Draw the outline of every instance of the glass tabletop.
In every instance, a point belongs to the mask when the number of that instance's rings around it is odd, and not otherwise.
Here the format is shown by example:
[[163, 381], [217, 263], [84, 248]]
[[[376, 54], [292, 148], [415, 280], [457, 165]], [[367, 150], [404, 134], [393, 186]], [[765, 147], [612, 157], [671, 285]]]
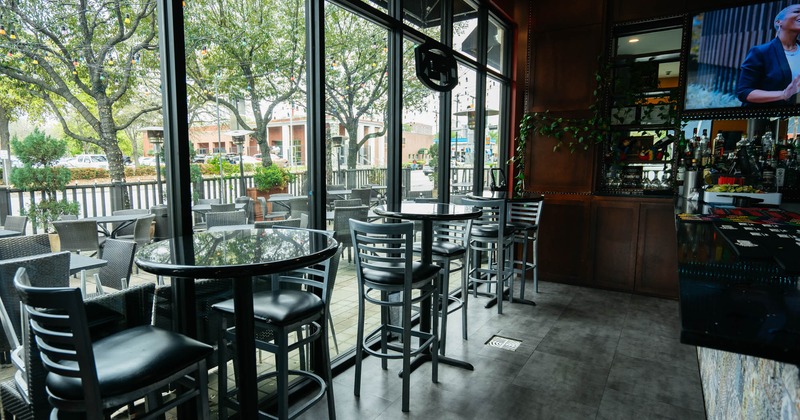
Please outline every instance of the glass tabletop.
[[378, 206], [374, 208], [374, 213], [381, 216], [392, 217], [413, 220], [461, 220], [478, 218], [482, 214], [481, 210], [471, 206], [437, 203], [417, 203], [403, 202], [399, 211], [386, 210], [384, 206]]
[[140, 268], [153, 274], [173, 276], [222, 278], [261, 275], [281, 272], [307, 266], [323, 260], [334, 254], [338, 244], [334, 239], [321, 232], [302, 229], [257, 229], [253, 228], [210, 232], [206, 231], [153, 243], [145, 246], [137, 253], [135, 261]]

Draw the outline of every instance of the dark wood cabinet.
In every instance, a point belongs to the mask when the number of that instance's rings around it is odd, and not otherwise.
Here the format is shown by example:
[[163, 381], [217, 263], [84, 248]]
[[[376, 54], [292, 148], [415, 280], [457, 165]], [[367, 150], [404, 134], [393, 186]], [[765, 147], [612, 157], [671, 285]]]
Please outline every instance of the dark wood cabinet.
[[675, 240], [675, 230], [673, 204], [671, 199], [654, 199], [607, 197], [597, 196], [592, 199], [592, 221], [593, 231], [591, 238], [593, 253], [593, 268], [592, 285], [599, 287], [623, 291], [627, 291], [672, 298], [676, 298], [678, 293], [677, 268], [677, 246]]

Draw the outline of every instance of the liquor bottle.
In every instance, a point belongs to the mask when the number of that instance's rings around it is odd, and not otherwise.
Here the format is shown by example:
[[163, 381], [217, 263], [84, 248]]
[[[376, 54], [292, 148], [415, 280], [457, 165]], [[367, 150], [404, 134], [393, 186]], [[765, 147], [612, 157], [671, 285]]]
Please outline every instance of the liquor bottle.
[[766, 192], [775, 192], [776, 187], [775, 172], [776, 171], [774, 161], [771, 153], [768, 153], [762, 165], [761, 170], [761, 179], [762, 189]]
[[685, 174], [686, 169], [683, 156], [680, 156], [678, 160], [675, 181], [676, 189], [680, 192], [684, 186]]
[[712, 148], [713, 147], [712, 153], [714, 160], [719, 159], [724, 157], [725, 151], [724, 147], [725, 145], [725, 139], [722, 134], [723, 133], [718, 133], [713, 142]]

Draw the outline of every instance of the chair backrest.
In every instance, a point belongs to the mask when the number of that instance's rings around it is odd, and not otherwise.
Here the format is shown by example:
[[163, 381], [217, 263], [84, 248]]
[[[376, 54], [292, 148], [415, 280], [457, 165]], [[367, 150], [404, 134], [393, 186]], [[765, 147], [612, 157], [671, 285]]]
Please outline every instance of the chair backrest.
[[210, 211], [213, 212], [223, 212], [234, 211], [236, 210], [235, 203], [231, 203], [219, 204], [214, 203], [210, 204]]
[[296, 196], [298, 197], [293, 197], [288, 201], [288, 205], [290, 210], [290, 218], [299, 218], [302, 213], [308, 213], [309, 209], [308, 204], [309, 200], [307, 196]]
[[350, 199], [359, 199], [363, 205], [369, 206], [372, 195], [373, 190], [370, 188], [355, 188], [351, 190]]
[[103, 267], [94, 275], [99, 278], [100, 284], [119, 290], [127, 288], [129, 283], [135, 251], [138, 243], [130, 241], [113, 239], [107, 239], [102, 250], [101, 258], [107, 260], [108, 264]]
[[[35, 285], [43, 287], [65, 287], [69, 285], [70, 252], [52, 253], [0, 260], [0, 296], [7, 311], [12, 327], [16, 334], [16, 339], [21, 339], [22, 335], [20, 307], [20, 298], [13, 285], [13, 280], [19, 268], [24, 268], [33, 276]], [[13, 342], [14, 338], [9, 338], [9, 342]]]
[[[299, 285], [312, 292], [318, 291], [325, 306], [325, 313], [327, 314], [338, 268], [341, 250], [340, 248], [331, 258], [312, 266], [294, 270], [288, 273], [284, 273], [273, 278], [273, 285], [277, 284], [278, 286], [285, 285]], [[327, 231], [311, 230], [328, 236], [332, 236], [333, 232]], [[291, 227], [280, 225], [275, 229], [291, 229]]]
[[51, 248], [49, 236], [47, 233], [32, 235], [4, 238], [0, 239], [0, 260], [30, 256], [51, 253]]
[[299, 227], [304, 228], [308, 228], [309, 222], [309, 215], [306, 213], [301, 213], [300, 216], [300, 223]]
[[470, 233], [472, 225], [472, 219], [467, 220], [453, 221], [434, 222], [433, 227], [433, 240], [435, 241], [452, 242], [466, 247], [469, 242]]
[[14, 279], [14, 284], [23, 302], [30, 321], [31, 331], [34, 333], [38, 349], [42, 354], [42, 362], [48, 371], [58, 375], [79, 379], [82, 385], [86, 413], [89, 418], [103, 418], [101, 397], [94, 356], [83, 297], [80, 288], [60, 287], [37, 287], [31, 286], [25, 269], [20, 269]]
[[26, 229], [28, 218], [27, 216], [18, 216], [10, 215], [6, 217], [4, 228], [5, 230], [9, 230], [24, 233]]
[[344, 184], [330, 184], [326, 186], [326, 191], [338, 191], [345, 190], [345, 188]]
[[301, 219], [291, 219], [277, 220], [263, 221], [259, 221], [255, 222], [254, 227], [262, 229], [274, 227], [278, 226], [289, 227], [300, 227], [301, 223]]
[[501, 213], [505, 203], [503, 199], [480, 199], [466, 198], [466, 197], [462, 199], [462, 204], [464, 205], [476, 207], [482, 209], [482, 216], [473, 223], [477, 226], [497, 224], [500, 220], [504, 220], [505, 216]]
[[351, 239], [354, 249], [354, 257], [357, 277], [359, 281], [359, 287], [362, 287], [364, 270], [375, 270], [386, 273], [393, 273], [404, 277], [404, 285], [410, 293], [413, 256], [414, 223], [410, 222], [386, 223], [370, 223], [354, 220], [349, 221], [351, 233]]
[[169, 231], [170, 227], [168, 221], [168, 211], [166, 205], [157, 205], [150, 209], [151, 213], [156, 216], [154, 220], [155, 220], [155, 225], [154, 240], [160, 240], [165, 239], [169, 237]]
[[52, 224], [59, 236], [61, 246], [61, 250], [76, 252], [95, 252], [99, 251], [99, 240], [97, 226], [97, 222], [93, 220], [67, 220], [65, 221], [54, 221]]
[[360, 205], [350, 207], [334, 207], [334, 223], [333, 230], [335, 233], [336, 240], [345, 245], [352, 244], [350, 232], [350, 219], [366, 222], [368, 217], [369, 207]]
[[218, 198], [200, 198], [197, 200], [197, 204], [218, 204], [222, 201]]
[[245, 205], [243, 209], [246, 214], [248, 223], [253, 223], [255, 219], [254, 211], [253, 206], [253, 201], [250, 197], [244, 196], [240, 196], [235, 199], [235, 203], [244, 203]]
[[152, 239], [151, 234], [151, 230], [152, 224], [156, 216], [152, 214], [145, 216], [138, 219], [134, 222], [134, 229], [133, 233], [134, 237], [134, 241], [140, 246], [143, 246], [151, 242]]
[[[120, 225], [124, 223], [113, 223], [113, 228], [116, 232], [116, 236], [133, 235], [134, 233], [134, 223], [130, 223], [124, 226], [125, 227], [118, 228], [119, 224]], [[123, 209], [121, 210], [116, 210], [112, 212], [112, 215], [145, 215], [151, 212], [147, 209]]]
[[267, 202], [265, 197], [260, 196], [256, 198], [260, 206], [261, 211], [260, 213], [262, 217], [267, 214], [268, 209], [267, 208]]
[[538, 226], [544, 201], [542, 196], [535, 198], [513, 199], [509, 201], [508, 210], [508, 218], [509, 222], [519, 222]]
[[362, 199], [340, 199], [334, 200], [334, 207], [353, 207], [360, 206], [364, 205], [361, 200]]
[[246, 216], [244, 210], [239, 210], [237, 211], [215, 212], [208, 212], [206, 216], [207, 229], [216, 226], [242, 225], [246, 224]]

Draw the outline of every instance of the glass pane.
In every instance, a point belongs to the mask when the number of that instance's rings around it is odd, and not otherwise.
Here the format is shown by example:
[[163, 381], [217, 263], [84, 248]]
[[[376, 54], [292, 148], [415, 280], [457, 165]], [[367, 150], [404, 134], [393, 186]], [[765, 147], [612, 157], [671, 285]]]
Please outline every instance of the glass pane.
[[[331, 304], [334, 328], [338, 342], [338, 353], [343, 353], [355, 346], [357, 305], [353, 298], [356, 287], [351, 248], [347, 246], [350, 242], [349, 217], [367, 219], [370, 205], [382, 199], [386, 189], [387, 148], [385, 132], [386, 128], [388, 76], [387, 71], [387, 30], [330, 3], [325, 4], [326, 105], [327, 123], [325, 162], [327, 176], [328, 202], [328, 229], [335, 231], [336, 239], [345, 244], [345, 256], [341, 261]], [[378, 324], [379, 313], [367, 313], [366, 329]], [[335, 199], [361, 199], [360, 203], [337, 203]]]
[[415, 75], [414, 50], [415, 44], [406, 40], [404, 45], [403, 118], [403, 134], [402, 143], [403, 169], [404, 199], [438, 198], [437, 181], [440, 174], [438, 155], [438, 128], [439, 94], [423, 85]]
[[671, 29], [620, 36], [617, 38], [616, 51], [616, 56], [629, 55], [643, 55], [662, 52], [679, 50], [681, 48], [682, 36], [682, 28]]
[[473, 169], [475, 160], [474, 147], [475, 105], [475, 95], [476, 73], [473, 69], [459, 63], [459, 84], [453, 92], [453, 113], [451, 123], [451, 131], [450, 141], [451, 159], [450, 163], [451, 173], [451, 189], [454, 194], [464, 194], [472, 192]]
[[[484, 167], [490, 170], [494, 168], [501, 168], [505, 171], [506, 165], [501, 161], [499, 151], [499, 135], [500, 131], [499, 122], [505, 120], [505, 109], [501, 101], [502, 97], [502, 83], [498, 80], [490, 77], [487, 79], [486, 100], [486, 115], [485, 119], [486, 123], [484, 143]], [[484, 178], [490, 188], [493, 180], [492, 174], [488, 173]], [[501, 181], [499, 172], [495, 172], [497, 183], [506, 182], [505, 178]]]
[[[251, 2], [232, 3], [225, 1], [195, 0], [186, 4], [185, 17], [187, 76], [189, 80], [190, 140], [195, 150], [208, 150], [213, 154], [202, 159], [206, 164], [202, 169], [204, 181], [196, 184], [195, 198], [218, 199], [223, 203], [233, 202], [235, 198], [247, 195], [256, 200], [254, 212], [257, 219], [279, 211], [292, 215], [278, 204], [259, 202], [257, 197], [269, 198], [269, 191], [306, 196], [305, 147], [305, 96], [302, 92], [305, 79], [305, 11], [303, 3], [298, 1], [276, 2], [267, 8]], [[292, 171], [294, 175], [283, 174], [283, 183], [271, 181], [269, 176], [253, 176], [271, 165], [277, 165], [279, 171]]]
[[441, 14], [442, 2], [438, 0], [405, 0], [403, 3], [403, 22], [417, 29], [436, 40], [441, 40]]
[[487, 57], [487, 62], [488, 66], [498, 71], [503, 72], [506, 58], [507, 42], [507, 37], [508, 33], [505, 27], [497, 20], [490, 17], [489, 22], [488, 41], [487, 46], [488, 50]]
[[387, 0], [360, 0], [365, 3], [366, 3], [375, 8], [383, 12], [388, 14], [387, 4]]
[[454, 10], [453, 25], [453, 48], [473, 58], [477, 58], [477, 48], [478, 44], [477, 33], [478, 22], [477, 17], [477, 8], [471, 4], [463, 0], [455, 0], [453, 6]]

